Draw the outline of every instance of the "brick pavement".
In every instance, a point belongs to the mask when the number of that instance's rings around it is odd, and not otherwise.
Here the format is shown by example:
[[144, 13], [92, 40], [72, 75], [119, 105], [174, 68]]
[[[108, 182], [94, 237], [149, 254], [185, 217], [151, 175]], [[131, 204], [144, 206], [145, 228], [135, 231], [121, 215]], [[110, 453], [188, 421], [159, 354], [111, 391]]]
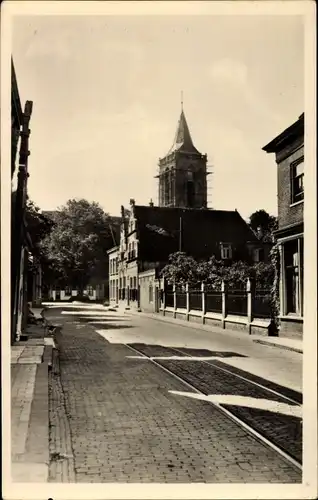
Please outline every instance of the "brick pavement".
[[[47, 482], [49, 457], [48, 446], [48, 373], [52, 348], [52, 339], [44, 339], [45, 330], [41, 327], [34, 325], [28, 329], [29, 337], [26, 341], [19, 342], [11, 348], [11, 478], [13, 482]], [[33, 333], [35, 338], [31, 338]]]
[[93, 327], [86, 324], [79, 328], [72, 324], [70, 315], [64, 322], [63, 331], [57, 335], [59, 345], [61, 380], [66, 413], [69, 423], [76, 478], [76, 482], [159, 482], [254, 483], [285, 483], [301, 481], [301, 473], [273, 450], [263, 444], [207, 402], [178, 397], [170, 393], [170, 390], [185, 391], [184, 384], [146, 360], [126, 358], [133, 353], [125, 345], [110, 344], [94, 331]]
[[162, 316], [154, 315], [150, 318], [142, 314], [127, 315], [122, 316], [118, 310], [117, 314], [118, 320], [125, 316], [128, 324], [134, 327], [126, 330], [119, 330], [114, 336], [112, 330], [105, 331], [105, 337], [112, 342], [122, 338], [125, 343], [142, 342], [149, 344], [159, 344], [172, 347], [179, 346], [210, 349], [216, 351], [234, 351], [248, 357], [237, 357], [229, 358], [226, 362], [235, 367], [302, 393], [302, 355], [298, 353], [252, 342], [254, 336], [244, 333], [228, 331], [187, 322], [170, 319], [162, 322]]

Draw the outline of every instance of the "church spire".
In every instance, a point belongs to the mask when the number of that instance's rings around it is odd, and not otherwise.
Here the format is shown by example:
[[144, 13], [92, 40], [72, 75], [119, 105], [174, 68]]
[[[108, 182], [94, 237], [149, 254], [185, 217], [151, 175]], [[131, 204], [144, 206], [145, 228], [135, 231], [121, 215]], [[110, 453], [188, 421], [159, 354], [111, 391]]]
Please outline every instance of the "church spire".
[[181, 94], [181, 112], [174, 141], [172, 146], [169, 151], [168, 154], [172, 153], [174, 151], [199, 153], [199, 151], [194, 147], [189, 129], [183, 108], [183, 91]]

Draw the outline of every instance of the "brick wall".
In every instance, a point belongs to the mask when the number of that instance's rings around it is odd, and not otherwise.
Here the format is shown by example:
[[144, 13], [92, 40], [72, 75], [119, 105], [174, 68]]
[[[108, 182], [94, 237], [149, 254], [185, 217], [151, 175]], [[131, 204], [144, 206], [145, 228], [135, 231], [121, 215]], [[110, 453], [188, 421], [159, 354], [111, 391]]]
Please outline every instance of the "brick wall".
[[291, 163], [304, 155], [303, 137], [295, 141], [276, 156], [276, 160], [278, 164], [278, 176], [277, 180], [278, 184], [278, 225], [279, 229], [283, 228], [286, 226], [295, 224], [303, 221], [303, 203], [298, 203], [294, 205], [291, 204], [291, 196], [290, 167]]

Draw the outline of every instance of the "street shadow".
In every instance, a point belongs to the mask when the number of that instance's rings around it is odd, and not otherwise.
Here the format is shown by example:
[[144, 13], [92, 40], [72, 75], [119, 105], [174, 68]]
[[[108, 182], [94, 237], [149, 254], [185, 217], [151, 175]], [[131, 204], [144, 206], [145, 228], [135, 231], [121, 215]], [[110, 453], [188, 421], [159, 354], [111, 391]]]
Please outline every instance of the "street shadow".
[[108, 316], [106, 317], [100, 316], [100, 319], [96, 318], [97, 317], [92, 315], [88, 315], [82, 314], [84, 315], [75, 315], [71, 317], [75, 320], [77, 319], [83, 322], [94, 322], [101, 321], [105, 322], [112, 321], [127, 321], [127, 318], [115, 316]]
[[222, 358], [237, 357], [242, 357], [246, 358], [247, 356], [234, 352], [226, 351], [213, 351], [206, 349], [169, 346], [165, 346], [153, 344], [133, 343], [128, 345], [132, 347], [146, 355], [151, 357], [162, 356], [179, 356], [181, 355], [197, 357], [218, 357]]
[[93, 326], [98, 329], [128, 329], [135, 328], [134, 326], [126, 324], [122, 324], [120, 325], [116, 324], [104, 323], [105, 324], [99, 323], [89, 323]]
[[188, 354], [192, 356], [200, 356], [228, 358], [231, 357], [242, 357], [246, 358], [247, 356], [239, 353], [228, 351], [213, 351], [205, 349], [188, 348], [180, 347], [176, 347], [175, 349], [186, 354]]

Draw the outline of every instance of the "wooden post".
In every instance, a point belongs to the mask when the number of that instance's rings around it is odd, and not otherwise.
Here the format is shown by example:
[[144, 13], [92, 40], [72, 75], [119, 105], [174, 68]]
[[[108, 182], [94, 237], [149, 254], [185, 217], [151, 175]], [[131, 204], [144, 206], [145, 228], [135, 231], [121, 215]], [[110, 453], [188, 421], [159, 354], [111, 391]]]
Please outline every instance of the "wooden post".
[[222, 302], [222, 328], [225, 328], [225, 320], [227, 315], [226, 304], [226, 288], [225, 283], [223, 280], [221, 284]]
[[166, 293], [165, 280], [163, 277], [163, 282], [162, 297], [163, 301], [162, 302], [163, 312], [163, 316], [165, 316], [166, 300]]
[[138, 310], [139, 310], [141, 306], [140, 297], [140, 284], [138, 280], [137, 289], [137, 298]]
[[206, 305], [205, 294], [205, 286], [203, 282], [201, 284], [201, 290], [202, 308], [202, 323], [205, 324]]
[[176, 302], [176, 286], [174, 282], [173, 286], [173, 290], [174, 304], [174, 308], [173, 317], [176, 318], [176, 311], [177, 307]]
[[186, 284], [186, 320], [189, 321], [190, 302], [189, 286], [187, 282]]
[[250, 279], [247, 279], [246, 285], [247, 297], [247, 311], [248, 331], [250, 335], [251, 333], [251, 325], [253, 317], [252, 314], [252, 305], [254, 288]]

